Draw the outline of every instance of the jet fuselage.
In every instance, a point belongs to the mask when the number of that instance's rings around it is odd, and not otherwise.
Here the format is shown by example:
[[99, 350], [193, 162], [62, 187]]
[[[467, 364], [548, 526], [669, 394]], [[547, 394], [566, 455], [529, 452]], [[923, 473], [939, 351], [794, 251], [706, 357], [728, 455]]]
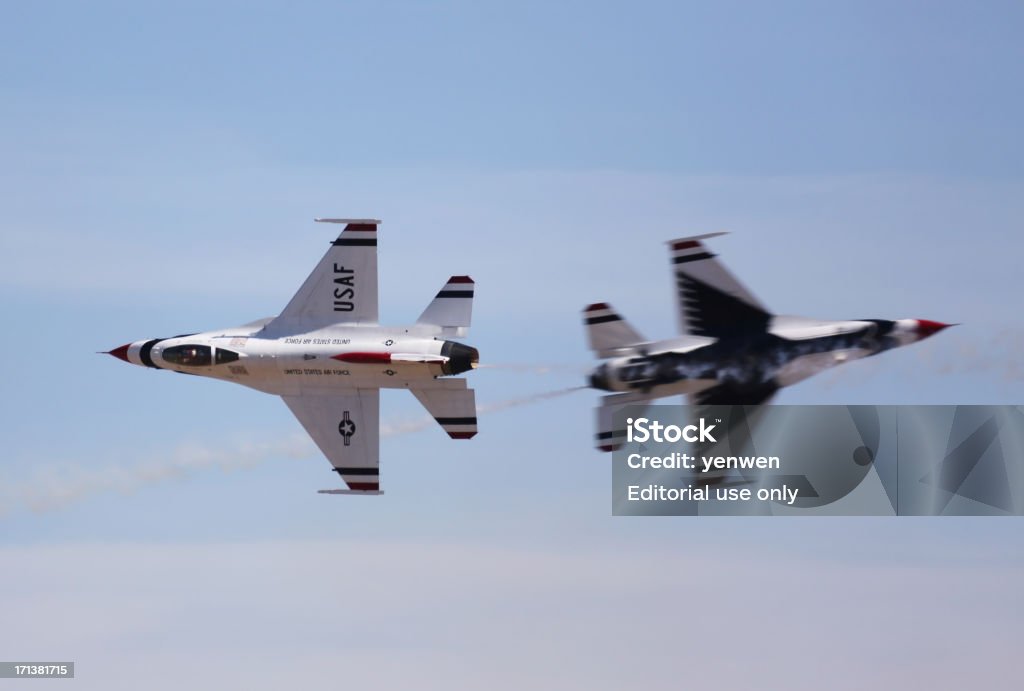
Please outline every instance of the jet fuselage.
[[640, 391], [653, 397], [696, 393], [714, 386], [751, 392], [763, 387], [766, 393], [793, 384], [832, 367], [920, 340], [940, 330], [944, 325], [924, 320], [887, 320], [815, 321], [794, 317], [774, 317], [769, 330], [719, 338], [692, 336], [637, 345], [633, 353], [608, 360], [594, 369], [589, 378], [590, 387], [617, 392]]
[[476, 367], [479, 357], [478, 350], [463, 344], [422, 333], [416, 328], [391, 328], [376, 326], [332, 326], [303, 333], [266, 333], [263, 320], [247, 326], [168, 338], [137, 341], [115, 349], [112, 354], [132, 364], [213, 378], [237, 383], [275, 395], [294, 395], [345, 388], [415, 388], [418, 383], [440, 377], [459, 374]]

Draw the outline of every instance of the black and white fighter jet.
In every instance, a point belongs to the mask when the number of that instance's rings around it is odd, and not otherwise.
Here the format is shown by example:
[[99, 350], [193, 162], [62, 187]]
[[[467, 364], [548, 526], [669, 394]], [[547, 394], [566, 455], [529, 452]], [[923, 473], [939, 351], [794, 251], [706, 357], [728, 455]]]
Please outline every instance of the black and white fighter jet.
[[614, 393], [603, 397], [597, 415], [596, 447], [609, 452], [620, 446], [626, 430], [615, 430], [613, 412], [627, 405], [644, 405], [657, 398], [684, 393], [689, 405], [758, 405], [768, 402], [778, 390], [832, 367], [926, 338], [951, 325], [923, 319], [826, 321], [773, 314], [731, 274], [702, 241], [725, 233], [712, 233], [673, 240], [668, 243], [677, 290], [677, 307], [681, 337], [653, 342], [644, 338], [606, 303], [597, 303], [584, 308], [584, 319], [590, 347], [603, 362], [589, 375], [590, 387]]

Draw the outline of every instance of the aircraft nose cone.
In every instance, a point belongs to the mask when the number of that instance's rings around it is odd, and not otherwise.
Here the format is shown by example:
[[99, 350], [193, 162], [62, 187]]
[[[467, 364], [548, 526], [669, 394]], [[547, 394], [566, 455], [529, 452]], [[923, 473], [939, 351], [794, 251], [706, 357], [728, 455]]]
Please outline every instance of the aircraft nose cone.
[[955, 324], [950, 324], [929, 320], [918, 319], [917, 322], [917, 329], [918, 333], [922, 339], [932, 335], [951, 326], [955, 326]]
[[110, 351], [107, 351], [107, 354], [111, 355], [126, 362], [130, 362], [128, 359], [128, 351], [131, 345], [130, 343], [116, 348]]

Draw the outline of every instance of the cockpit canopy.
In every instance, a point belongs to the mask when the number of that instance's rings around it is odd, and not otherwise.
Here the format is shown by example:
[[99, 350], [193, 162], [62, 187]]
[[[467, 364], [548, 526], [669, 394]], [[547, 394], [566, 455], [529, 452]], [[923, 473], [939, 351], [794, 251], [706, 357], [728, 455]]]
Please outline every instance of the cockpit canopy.
[[218, 347], [215, 351], [215, 364], [222, 364], [237, 361], [239, 358], [239, 354], [233, 351]]
[[191, 344], [169, 347], [163, 351], [162, 356], [167, 362], [181, 366], [192, 367], [205, 367], [214, 364], [222, 364], [237, 361], [240, 355], [236, 352], [221, 348], [213, 348], [207, 345]]
[[162, 355], [165, 360], [170, 363], [182, 366], [209, 366], [212, 362], [212, 347], [203, 345], [186, 344], [167, 348], [163, 351]]

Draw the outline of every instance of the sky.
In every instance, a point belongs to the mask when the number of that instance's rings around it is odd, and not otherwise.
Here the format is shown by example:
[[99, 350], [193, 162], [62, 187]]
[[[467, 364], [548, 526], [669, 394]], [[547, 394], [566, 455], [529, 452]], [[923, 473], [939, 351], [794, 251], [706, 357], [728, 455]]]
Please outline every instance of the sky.
[[[538, 3], [443, 2], [90, 4], [43, 2], [8, 6], [0, 23], [0, 286], [6, 329], [0, 344], [4, 453], [0, 455], [0, 660], [75, 660], [76, 680], [35, 683], [63, 688], [336, 687], [337, 679], [384, 688], [590, 688], [783, 685], [804, 688], [1015, 686], [1014, 646], [1024, 632], [1019, 586], [1024, 570], [1019, 518], [612, 518], [609, 458], [591, 449], [594, 391], [576, 390], [592, 363], [579, 317], [584, 304], [609, 301], [650, 339], [671, 337], [676, 328], [665, 240], [724, 229], [712, 248], [764, 303], [779, 313], [828, 318], [924, 318], [962, 324], [918, 345], [849, 365], [781, 392], [779, 404], [1021, 404], [1020, 227], [1024, 212], [1023, 6], [1016, 2]], [[489, 366], [469, 374], [481, 407], [480, 434], [470, 442], [450, 441], [403, 391], [382, 395], [382, 497], [317, 496], [338, 481], [280, 400], [238, 386], [133, 367], [98, 353], [128, 342], [245, 323], [281, 310], [333, 237], [315, 216], [380, 217], [381, 322], [411, 323], [449, 275], [469, 273], [477, 282], [471, 342]]]

